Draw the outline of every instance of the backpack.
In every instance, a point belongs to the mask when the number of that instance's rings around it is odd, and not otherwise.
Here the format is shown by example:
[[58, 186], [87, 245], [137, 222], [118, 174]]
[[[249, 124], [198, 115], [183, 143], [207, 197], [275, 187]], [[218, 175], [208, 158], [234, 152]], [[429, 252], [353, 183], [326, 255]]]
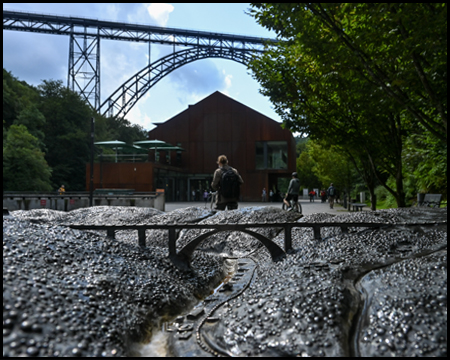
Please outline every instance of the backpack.
[[220, 194], [225, 198], [238, 198], [240, 194], [240, 186], [239, 177], [230, 167], [228, 170], [224, 170], [220, 182]]
[[334, 196], [335, 195], [335, 191], [334, 187], [330, 187], [328, 191], [329, 192], [329, 196]]

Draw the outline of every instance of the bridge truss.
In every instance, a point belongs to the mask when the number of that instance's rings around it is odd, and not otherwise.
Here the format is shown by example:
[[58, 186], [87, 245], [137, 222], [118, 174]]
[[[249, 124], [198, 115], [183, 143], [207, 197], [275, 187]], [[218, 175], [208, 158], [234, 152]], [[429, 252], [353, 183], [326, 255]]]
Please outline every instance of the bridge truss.
[[[265, 45], [276, 42], [277, 40], [237, 35], [159, 27], [155, 26], [106, 21], [76, 17], [70, 17], [28, 13], [3, 10], [3, 29], [8, 30], [34, 32], [69, 36], [69, 48], [68, 87], [77, 92], [100, 113], [111, 116], [125, 116], [142, 96], [161, 79], [176, 69], [193, 61], [208, 58], [223, 58], [246, 64], [251, 60], [252, 56], [265, 50]], [[143, 69], [139, 71], [123, 84], [105, 100], [101, 103], [100, 90], [100, 39], [118, 40], [136, 42], [144, 42], [149, 44], [149, 64]], [[170, 45], [174, 48], [172, 53], [151, 63], [151, 43]]]

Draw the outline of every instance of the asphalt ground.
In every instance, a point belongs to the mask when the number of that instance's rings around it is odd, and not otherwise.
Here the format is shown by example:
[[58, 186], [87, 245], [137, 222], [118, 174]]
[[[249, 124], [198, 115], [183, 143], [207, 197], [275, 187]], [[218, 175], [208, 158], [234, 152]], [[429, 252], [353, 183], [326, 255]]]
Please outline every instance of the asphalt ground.
[[[334, 208], [330, 209], [328, 202], [322, 203], [321, 200], [315, 200], [315, 202], [310, 202], [309, 199], [305, 200], [299, 200], [302, 207], [302, 214], [306, 215], [310, 215], [314, 213], [320, 213], [341, 214], [344, 212], [350, 212], [339, 204], [334, 203]], [[209, 203], [205, 204], [205, 202], [166, 202], [165, 207], [165, 211], [169, 212], [177, 209], [191, 207], [201, 207], [210, 208], [211, 204]], [[251, 207], [258, 206], [269, 206], [278, 208], [282, 208], [282, 202], [239, 202], [239, 208]], [[365, 207], [363, 211], [368, 211], [370, 207]]]

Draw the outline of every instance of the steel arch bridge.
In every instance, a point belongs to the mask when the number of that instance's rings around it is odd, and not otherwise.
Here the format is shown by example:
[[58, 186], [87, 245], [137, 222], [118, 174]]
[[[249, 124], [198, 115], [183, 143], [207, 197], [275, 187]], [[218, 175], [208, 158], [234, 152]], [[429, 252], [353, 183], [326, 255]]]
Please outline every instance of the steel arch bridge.
[[125, 116], [143, 95], [166, 75], [184, 65], [197, 60], [208, 58], [220, 58], [229, 59], [244, 64], [248, 63], [252, 56], [249, 52], [245, 51], [232, 49], [211, 47], [193, 48], [187, 49], [170, 54], [158, 60], [144, 68], [119, 87], [100, 107], [101, 113], [111, 116]]
[[[44, 33], [69, 36], [69, 48], [68, 87], [77, 92], [97, 111], [108, 116], [125, 116], [143, 95], [148, 91], [162, 78], [181, 66], [197, 60], [208, 58], [220, 58], [232, 60], [246, 65], [255, 54], [265, 51], [265, 46], [277, 42], [276, 40], [236, 35], [178, 29], [144, 25], [105, 21], [76, 17], [59, 16], [29, 13], [3, 10], [3, 30], [9, 30]], [[100, 90], [100, 39], [105, 39], [138, 42], [144, 42], [149, 44], [149, 64], [130, 78], [105, 100], [101, 103]], [[151, 43], [170, 45], [174, 48], [172, 53], [151, 63]]]

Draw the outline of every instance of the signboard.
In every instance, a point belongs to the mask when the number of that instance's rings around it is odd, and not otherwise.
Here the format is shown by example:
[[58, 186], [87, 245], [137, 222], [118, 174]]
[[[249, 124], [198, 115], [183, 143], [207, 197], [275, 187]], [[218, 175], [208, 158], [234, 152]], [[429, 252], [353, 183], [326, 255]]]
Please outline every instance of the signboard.
[[41, 206], [44, 207], [46, 206], [46, 199], [41, 199], [40, 202]]
[[70, 203], [71, 205], [75, 204], [75, 199], [70, 199]]

